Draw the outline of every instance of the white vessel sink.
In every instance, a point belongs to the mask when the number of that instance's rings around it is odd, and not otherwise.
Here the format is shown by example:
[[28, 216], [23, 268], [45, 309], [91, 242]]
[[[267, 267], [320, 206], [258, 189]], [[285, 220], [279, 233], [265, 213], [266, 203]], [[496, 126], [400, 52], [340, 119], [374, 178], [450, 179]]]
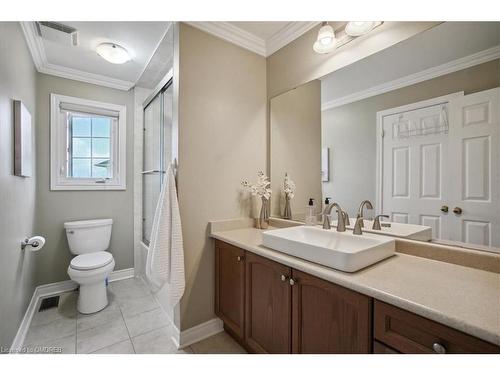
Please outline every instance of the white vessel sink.
[[[432, 237], [432, 228], [428, 226], [391, 222], [387, 222], [381, 221], [381, 224], [390, 224], [390, 227], [381, 226], [381, 230], [372, 230], [373, 220], [364, 220], [364, 227], [362, 228], [363, 232], [378, 234], [421, 241], [431, 241]], [[350, 218], [350, 224], [345, 227], [353, 229], [355, 224], [356, 218]], [[332, 226], [337, 227], [337, 222], [336, 220], [332, 222]]]
[[339, 270], [349, 272], [357, 271], [393, 255], [395, 251], [395, 240], [387, 237], [368, 234], [360, 235], [353, 235], [351, 231], [338, 232], [334, 229], [326, 230], [319, 227], [301, 226], [286, 228], [263, 232], [263, 245], [272, 249]]

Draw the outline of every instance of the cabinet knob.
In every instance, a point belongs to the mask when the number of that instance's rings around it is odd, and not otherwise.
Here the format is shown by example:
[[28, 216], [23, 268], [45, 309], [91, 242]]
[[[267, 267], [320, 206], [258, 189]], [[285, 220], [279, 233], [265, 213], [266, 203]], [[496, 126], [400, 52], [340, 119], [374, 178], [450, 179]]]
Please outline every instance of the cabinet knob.
[[295, 280], [292, 278], [289, 279], [289, 284], [292, 286], [296, 284], [296, 280]]
[[288, 276], [287, 276], [283, 274], [281, 276], [281, 281], [284, 282], [288, 279]]
[[237, 262], [241, 262], [245, 259], [244, 258], [243, 256], [237, 256]]
[[446, 354], [446, 348], [442, 345], [438, 343], [434, 343], [432, 347], [435, 353], [440, 354]]
[[458, 207], [455, 207], [453, 210], [453, 212], [457, 215], [461, 215], [462, 213], [462, 208]]

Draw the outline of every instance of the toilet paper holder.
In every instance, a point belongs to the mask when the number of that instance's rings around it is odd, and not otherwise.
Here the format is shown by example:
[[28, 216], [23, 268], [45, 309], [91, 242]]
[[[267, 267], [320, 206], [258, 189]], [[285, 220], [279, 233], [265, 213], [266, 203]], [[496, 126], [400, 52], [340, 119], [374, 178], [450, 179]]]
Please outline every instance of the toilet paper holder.
[[39, 236], [33, 236], [35, 237], [27, 238], [21, 242], [21, 249], [25, 251], [25, 248], [29, 246], [33, 251], [37, 251], [41, 249], [45, 243], [45, 239], [43, 237]]

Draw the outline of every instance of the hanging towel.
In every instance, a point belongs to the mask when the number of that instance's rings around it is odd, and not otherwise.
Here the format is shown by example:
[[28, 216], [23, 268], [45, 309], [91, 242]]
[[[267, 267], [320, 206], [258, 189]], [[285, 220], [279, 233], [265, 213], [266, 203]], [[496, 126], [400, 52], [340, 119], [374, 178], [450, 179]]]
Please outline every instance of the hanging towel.
[[172, 308], [180, 301], [185, 289], [185, 277], [183, 243], [181, 222], [177, 196], [175, 177], [175, 165], [171, 164], [168, 169], [162, 186], [155, 213], [152, 227], [151, 238], [147, 259], [146, 270], [146, 275], [151, 285], [152, 290], [156, 292], [164, 286], [168, 288], [168, 293]]

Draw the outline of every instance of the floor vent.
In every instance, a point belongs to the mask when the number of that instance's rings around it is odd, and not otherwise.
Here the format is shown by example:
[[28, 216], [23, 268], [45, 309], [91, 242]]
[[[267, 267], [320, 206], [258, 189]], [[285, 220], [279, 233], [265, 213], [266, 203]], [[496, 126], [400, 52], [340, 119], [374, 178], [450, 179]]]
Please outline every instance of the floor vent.
[[60, 296], [54, 296], [52, 297], [44, 298], [41, 303], [40, 307], [38, 311], [43, 311], [52, 308], [56, 307], [60, 304], [59, 303]]

